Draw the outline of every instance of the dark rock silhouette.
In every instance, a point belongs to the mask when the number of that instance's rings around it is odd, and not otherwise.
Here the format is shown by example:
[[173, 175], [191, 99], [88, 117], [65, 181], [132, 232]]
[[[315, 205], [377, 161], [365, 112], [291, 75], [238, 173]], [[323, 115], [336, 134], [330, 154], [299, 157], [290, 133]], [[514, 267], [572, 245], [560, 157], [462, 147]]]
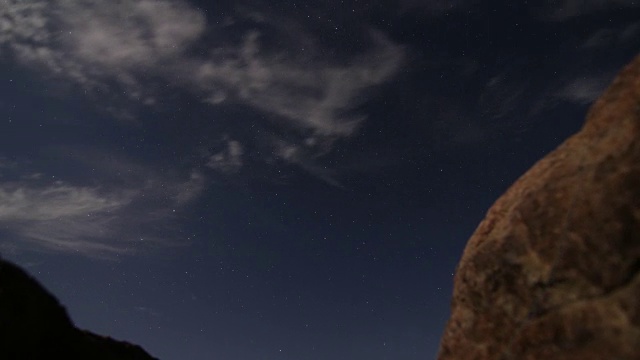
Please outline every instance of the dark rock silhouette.
[[59, 302], [36, 281], [20, 268], [0, 259], [0, 359], [6, 360], [23, 359], [85, 359], [108, 360], [150, 360], [154, 358], [147, 354], [141, 347], [94, 334], [76, 328]]
[[438, 360], [528, 359], [561, 360], [640, 359], [640, 57], [624, 69], [590, 110], [584, 128], [531, 168], [493, 205], [468, 242], [456, 272], [451, 315], [441, 342]]

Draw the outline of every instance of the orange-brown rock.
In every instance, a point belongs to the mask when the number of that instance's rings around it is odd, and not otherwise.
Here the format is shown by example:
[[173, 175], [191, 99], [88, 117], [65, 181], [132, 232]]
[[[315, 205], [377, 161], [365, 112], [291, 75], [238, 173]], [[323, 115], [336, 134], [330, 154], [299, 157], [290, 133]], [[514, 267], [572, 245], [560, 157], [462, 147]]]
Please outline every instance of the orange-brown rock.
[[609, 88], [592, 106], [582, 129], [537, 163], [525, 174], [493, 205], [468, 242], [456, 272], [451, 314], [441, 342], [438, 360], [522, 360], [533, 359], [556, 360], [640, 360], [640, 56], [617, 76]]

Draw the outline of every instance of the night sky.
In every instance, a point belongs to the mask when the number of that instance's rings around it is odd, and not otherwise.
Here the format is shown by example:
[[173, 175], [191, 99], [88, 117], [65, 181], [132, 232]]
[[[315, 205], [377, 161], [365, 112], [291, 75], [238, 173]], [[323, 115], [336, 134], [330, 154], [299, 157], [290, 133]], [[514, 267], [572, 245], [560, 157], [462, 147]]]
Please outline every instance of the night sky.
[[433, 360], [449, 311], [453, 274], [466, 241], [491, 205], [517, 177], [581, 126], [588, 106], [640, 48], [640, 0], [489, 1], [469, 0], [334, 1], [56, 0], [0, 0], [0, 254], [24, 267], [59, 298], [79, 327], [139, 344], [159, 359], [281, 360]]

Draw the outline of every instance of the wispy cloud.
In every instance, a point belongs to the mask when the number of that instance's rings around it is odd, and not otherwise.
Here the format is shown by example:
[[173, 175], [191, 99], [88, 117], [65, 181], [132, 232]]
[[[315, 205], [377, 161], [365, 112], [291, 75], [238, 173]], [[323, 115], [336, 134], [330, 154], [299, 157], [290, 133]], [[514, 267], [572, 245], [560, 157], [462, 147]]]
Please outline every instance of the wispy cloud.
[[174, 198], [177, 205], [184, 205], [189, 203], [195, 200], [204, 192], [206, 185], [206, 179], [204, 175], [199, 171], [193, 170], [190, 175], [189, 179], [183, 182], [179, 182], [175, 187], [176, 188]]
[[[403, 61], [405, 51], [381, 33], [371, 30], [369, 40], [371, 45], [359, 54], [346, 59], [336, 60], [300, 25], [295, 36], [289, 35], [291, 24], [285, 27], [260, 16], [256, 26], [246, 30], [241, 42], [202, 40], [214, 39], [217, 31], [222, 37], [225, 26], [209, 24], [203, 12], [182, 0], [128, 0], [113, 2], [55, 0], [25, 2], [14, 0], [7, 0], [0, 10], [0, 43], [17, 61], [52, 76], [73, 81], [87, 91], [100, 96], [123, 97], [140, 106], [153, 106], [159, 102], [163, 90], [154, 85], [160, 83], [194, 96], [214, 106], [230, 103], [242, 104], [266, 115], [260, 118], [285, 132], [298, 133], [302, 147], [307, 138], [316, 137], [318, 142], [332, 145], [333, 139], [351, 137], [366, 117], [354, 110], [361, 104], [370, 88], [384, 83], [396, 73]], [[127, 111], [120, 108], [118, 113], [131, 117]], [[270, 26], [268, 34], [263, 29]], [[256, 13], [245, 9], [248, 14]]]
[[4, 169], [13, 166], [12, 162], [7, 159], [4, 157], [0, 156], [0, 169]]
[[210, 156], [206, 166], [224, 174], [236, 173], [235, 172], [239, 171], [243, 164], [243, 158], [244, 150], [242, 146], [238, 141], [232, 140], [227, 140], [225, 149], [215, 154]]
[[[97, 173], [107, 173], [112, 174], [101, 177], [99, 184], [84, 185], [64, 180], [51, 180], [52, 176], [13, 176], [14, 180], [7, 180], [0, 177], [0, 224], [11, 240], [13, 249], [28, 249], [78, 254], [94, 257], [108, 258], [119, 255], [136, 253], [142, 249], [179, 245], [185, 242], [172, 230], [176, 219], [187, 205], [199, 198], [206, 186], [206, 178], [195, 169], [186, 177], [160, 174], [152, 169], [123, 160], [119, 161], [110, 154], [111, 162], [103, 162], [94, 154], [87, 157]], [[18, 166], [11, 171], [31, 174], [35, 172]], [[73, 159], [76, 167], [83, 168], [82, 159]]]
[[634, 22], [636, 23], [627, 24], [620, 26], [616, 26], [599, 29], [593, 33], [586, 39], [582, 45], [583, 48], [589, 50], [614, 47], [626, 44], [628, 42], [638, 38], [638, 34], [640, 34], [640, 22]]
[[298, 166], [308, 174], [319, 179], [329, 185], [339, 188], [345, 188], [336, 177], [335, 171], [322, 165], [315, 163], [312, 159], [313, 157], [307, 153], [309, 150], [302, 146], [281, 141], [275, 141], [275, 150], [274, 152], [277, 157], [287, 162]]
[[372, 32], [373, 47], [370, 52], [354, 58], [347, 65], [333, 64], [326, 59], [307, 59], [303, 62], [298, 59], [288, 59], [282, 54], [269, 55], [260, 51], [260, 33], [251, 31], [245, 38], [241, 46], [230, 54], [203, 62], [195, 74], [194, 81], [202, 89], [210, 93], [208, 100], [216, 104], [227, 98], [249, 104], [255, 108], [277, 116], [287, 121], [288, 125], [303, 131], [309, 131], [322, 136], [334, 136], [345, 137], [351, 135], [363, 119], [362, 115], [349, 115], [349, 111], [355, 108], [361, 100], [360, 97], [366, 89], [382, 83], [395, 73], [402, 59], [402, 48], [393, 44], [380, 33]]
[[182, 61], [184, 52], [204, 31], [205, 21], [203, 14], [181, 2], [145, 0], [113, 2], [69, 1], [64, 0], [23, 2], [7, 0], [0, 10], [0, 44], [4, 44], [14, 58], [19, 61], [49, 75], [72, 80], [87, 90], [105, 93], [111, 91], [109, 84], [118, 83], [129, 98], [152, 104], [151, 94], [145, 90], [143, 77], [162, 75], [164, 66], [171, 66]]
[[541, 7], [536, 8], [542, 18], [546, 20], [555, 21], [563, 21], [595, 12], [610, 9], [631, 8], [640, 7], [640, 2], [628, 0], [563, 0], [561, 1], [547, 1], [547, 4]]
[[590, 76], [589, 77], [585, 76], [570, 81], [555, 94], [555, 96], [566, 101], [567, 101], [582, 105], [590, 104], [594, 101], [601, 95], [608, 85], [613, 75], [609, 76], [602, 76], [598, 77]]
[[78, 215], [89, 216], [94, 213], [110, 212], [126, 204], [124, 197], [108, 196], [101, 196], [95, 189], [69, 186], [61, 182], [57, 182], [50, 186], [41, 188], [32, 188], [18, 187], [14, 189], [7, 187], [0, 188], [0, 219], [7, 220], [46, 221], [69, 217], [73, 217]]
[[502, 118], [512, 114], [521, 104], [526, 92], [528, 79], [517, 76], [513, 69], [505, 70], [489, 79], [479, 97], [478, 101], [480, 109], [483, 113], [492, 118]]
[[430, 1], [418, 0], [400, 0], [399, 2], [402, 11], [418, 10], [426, 12], [428, 14], [435, 15], [439, 15], [449, 11], [457, 11], [466, 7], [475, 1], [471, 0], [434, 0]]
[[128, 193], [101, 192], [95, 188], [73, 186], [60, 182], [44, 186], [26, 184], [16, 185], [0, 184], [0, 223], [16, 235], [42, 247], [61, 252], [76, 252], [86, 254], [116, 254], [129, 252], [128, 247], [116, 239], [107, 240], [117, 233], [115, 229], [117, 219], [122, 209], [130, 203], [134, 194]]

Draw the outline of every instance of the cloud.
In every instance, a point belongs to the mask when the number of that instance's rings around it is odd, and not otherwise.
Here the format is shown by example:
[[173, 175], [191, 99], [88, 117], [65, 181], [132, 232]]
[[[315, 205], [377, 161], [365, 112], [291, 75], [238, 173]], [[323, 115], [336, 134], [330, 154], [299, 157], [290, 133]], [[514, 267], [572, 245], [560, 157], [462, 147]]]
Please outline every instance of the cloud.
[[397, 71], [403, 56], [402, 48], [392, 43], [380, 33], [372, 32], [373, 48], [367, 53], [352, 59], [349, 64], [331, 64], [327, 59], [300, 61], [293, 59], [287, 59], [281, 52], [274, 55], [262, 54], [260, 46], [260, 32], [250, 32], [245, 37], [242, 46], [218, 59], [212, 59], [203, 63], [195, 74], [194, 82], [204, 91], [209, 93], [208, 99], [212, 103], [216, 104], [229, 99], [234, 99], [286, 121], [287, 126], [304, 131], [309, 131], [322, 136], [348, 137], [353, 133], [364, 118], [358, 115], [350, 115], [349, 111], [358, 105], [365, 90], [386, 81]]
[[86, 181], [82, 185], [77, 178], [73, 183], [67, 180], [52, 180], [51, 176], [18, 166], [12, 167], [12, 180], [0, 176], [0, 225], [12, 244], [8, 249], [27, 249], [43, 251], [79, 254], [92, 257], [109, 258], [120, 255], [137, 253], [143, 249], [151, 249], [185, 244], [185, 240], [178, 236], [179, 231], [177, 219], [187, 206], [198, 199], [206, 188], [206, 177], [196, 170], [192, 170], [186, 178], [178, 174], [159, 172], [148, 167], [130, 162], [112, 153], [106, 154], [86, 152], [83, 158], [67, 158], [75, 168], [89, 170], [97, 176], [100, 181]]
[[[400, 68], [405, 58], [404, 49], [379, 32], [370, 29], [359, 53], [336, 58], [330, 46], [305, 29], [305, 25], [290, 19], [274, 21], [271, 15], [245, 9], [236, 18], [251, 25], [241, 30], [228, 28], [235, 26], [233, 21], [219, 25], [208, 23], [203, 11], [182, 0], [126, 0], [115, 2], [58, 0], [25, 2], [17, 0], [6, 0], [0, 12], [0, 56], [11, 58], [47, 76], [72, 82], [103, 103], [106, 110], [121, 119], [134, 119], [136, 114], [121, 103], [126, 100], [134, 106], [153, 107], [166, 101], [165, 93], [189, 95], [213, 106], [239, 104], [262, 114], [256, 121], [264, 121], [271, 130], [268, 136], [287, 134], [285, 141], [299, 141], [301, 146], [311, 136], [324, 145], [308, 147], [326, 152], [336, 139], [352, 137], [367, 117], [356, 110], [366, 100], [371, 89], [388, 81]], [[227, 171], [238, 167], [237, 156], [211, 161], [211, 168], [227, 160]], [[245, 32], [240, 40], [236, 40], [238, 32]], [[248, 126], [238, 132], [248, 132]]]
[[244, 150], [242, 146], [238, 141], [232, 140], [228, 140], [226, 144], [226, 148], [220, 152], [210, 156], [206, 166], [224, 174], [230, 174], [239, 171], [243, 164], [242, 157], [244, 153]]
[[15, 164], [6, 158], [2, 156], [0, 156], [0, 170], [2, 170], [10, 168], [14, 166], [15, 166]]
[[513, 114], [521, 104], [528, 85], [528, 80], [520, 78], [514, 73], [514, 69], [505, 70], [491, 78], [485, 86], [479, 97], [478, 102], [479, 107], [482, 112], [490, 117], [495, 119], [504, 117]]
[[203, 14], [181, 2], [165, 0], [120, 1], [116, 4], [87, 1], [72, 1], [64, 0], [23, 2], [15, 0], [7, 0], [0, 13], [0, 39], [16, 52], [20, 60], [27, 62], [39, 62], [49, 65], [51, 71], [69, 73], [76, 71], [97, 75], [109, 73], [113, 75], [144, 66], [152, 67], [182, 56], [184, 50], [200, 36], [206, 26]]
[[41, 188], [29, 188], [19, 187], [14, 189], [8, 188], [0, 188], [0, 219], [7, 220], [47, 221], [80, 215], [89, 216], [93, 213], [109, 212], [127, 203], [120, 198], [112, 198], [98, 194], [95, 189], [68, 186], [61, 182], [57, 182], [52, 186]]
[[631, 8], [640, 7], [640, 2], [627, 0], [564, 0], [560, 1], [547, 1], [548, 5], [536, 8], [542, 18], [551, 21], [565, 21], [577, 17], [604, 10], [626, 8]]
[[[289, 125], [325, 135], [349, 136], [364, 117], [346, 114], [360, 102], [364, 91], [389, 79], [400, 66], [404, 51], [380, 33], [371, 31], [372, 49], [342, 64], [332, 63], [329, 57], [313, 58], [286, 56], [290, 49], [285, 47], [271, 55], [261, 50], [261, 32], [249, 30], [240, 44], [212, 46], [207, 56], [194, 56], [187, 49], [199, 40], [207, 28], [204, 14], [183, 2], [164, 0], [127, 0], [118, 2], [59, 1], [33, 2], [26, 6], [19, 1], [10, 1], [1, 14], [0, 39], [7, 44], [19, 61], [43, 67], [53, 74], [64, 76], [75, 81], [88, 89], [106, 89], [111, 82], [117, 82], [131, 98], [145, 100], [145, 78], [154, 75], [187, 91], [200, 90], [208, 102], [216, 105], [229, 100], [237, 101], [287, 120]], [[318, 53], [317, 49], [308, 49], [308, 53]]]
[[117, 5], [92, 2], [89, 7], [87, 2], [68, 1], [62, 2], [59, 11], [65, 11], [60, 18], [69, 30], [69, 36], [64, 35], [63, 39], [66, 46], [73, 49], [77, 57], [85, 62], [101, 66], [106, 69], [127, 69], [143, 67], [153, 67], [184, 56], [184, 52], [205, 30], [205, 18], [201, 12], [183, 3], [172, 1], [141, 0], [139, 1], [121, 1]]
[[631, 24], [627, 24], [623, 26], [611, 27], [600, 29], [596, 31], [587, 38], [582, 45], [582, 48], [591, 50], [596, 49], [614, 47], [623, 45], [630, 41], [637, 39], [637, 36], [640, 32], [640, 22], [636, 22]]
[[418, 0], [400, 0], [399, 3], [403, 12], [414, 10], [422, 10], [428, 14], [437, 15], [450, 11], [456, 11], [467, 7], [472, 2], [468, 0], [434, 0], [430, 1]]
[[206, 184], [206, 179], [204, 175], [198, 171], [194, 170], [190, 173], [190, 177], [187, 181], [177, 184], [174, 198], [177, 205], [181, 206], [189, 203], [193, 201], [199, 197], [205, 190]]
[[601, 95], [608, 85], [611, 79], [609, 76], [591, 77], [587, 77], [585, 76], [572, 80], [562, 87], [555, 95], [558, 98], [581, 105], [586, 105], [591, 103], [597, 99]]
[[[312, 160], [312, 156], [308, 154], [309, 150], [302, 146], [284, 142], [285, 141], [274, 141], [274, 154], [282, 160], [300, 167], [304, 171], [308, 174], [336, 188], [345, 188], [336, 178], [336, 173], [331, 169], [319, 164], [317, 164]], [[308, 141], [313, 141], [312, 139], [308, 139]]]
[[114, 228], [118, 213], [131, 202], [131, 194], [110, 192], [102, 193], [96, 188], [72, 186], [61, 182], [56, 182], [46, 186], [29, 185], [25, 184], [15, 185], [0, 184], [0, 221], [9, 231], [38, 245], [52, 250], [64, 252], [120, 254], [130, 252], [128, 248], [117, 240], [105, 240], [115, 233]]
[[174, 66], [182, 61], [184, 52], [200, 35], [205, 27], [205, 19], [202, 13], [181, 2], [166, 0], [153, 1], [149, 0], [110, 2], [57, 0], [49, 1], [31, 1], [27, 3], [21, 1], [7, 0], [6, 5], [0, 8], [0, 42], [16, 60], [47, 75], [69, 79], [89, 91], [101, 92], [103, 96], [113, 90], [111, 84], [118, 84], [117, 92], [144, 103], [152, 103], [154, 99], [144, 84], [145, 77], [162, 76], [163, 67]]

